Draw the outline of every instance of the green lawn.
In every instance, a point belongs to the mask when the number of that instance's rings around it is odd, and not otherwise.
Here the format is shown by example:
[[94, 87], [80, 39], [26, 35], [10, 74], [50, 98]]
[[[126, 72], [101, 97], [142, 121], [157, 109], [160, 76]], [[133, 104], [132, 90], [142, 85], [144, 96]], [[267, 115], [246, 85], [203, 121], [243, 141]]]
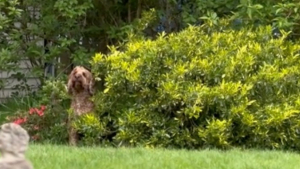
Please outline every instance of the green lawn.
[[300, 167], [300, 156], [295, 153], [290, 153], [278, 151], [271, 151], [239, 150], [237, 149], [228, 151], [206, 150], [198, 151], [176, 150], [151, 149], [135, 148], [122, 148], [118, 149], [114, 148], [75, 148], [64, 146], [38, 145], [31, 145], [26, 155], [32, 162], [36, 169], [295, 169]]

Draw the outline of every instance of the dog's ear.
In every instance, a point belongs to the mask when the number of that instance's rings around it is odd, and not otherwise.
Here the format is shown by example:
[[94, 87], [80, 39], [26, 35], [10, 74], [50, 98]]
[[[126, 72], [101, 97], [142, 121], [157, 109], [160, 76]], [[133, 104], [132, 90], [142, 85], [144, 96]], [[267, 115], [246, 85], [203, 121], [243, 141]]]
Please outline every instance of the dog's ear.
[[94, 95], [95, 91], [95, 79], [94, 81], [93, 77], [91, 77], [88, 88], [90, 94], [93, 95]]
[[73, 82], [72, 78], [74, 77], [72, 77], [74, 73], [74, 68], [68, 76], [67, 88], [67, 92], [70, 94], [72, 94]]
[[69, 76], [67, 86], [67, 91], [70, 95], [72, 92], [73, 82], [72, 81], [72, 77]]

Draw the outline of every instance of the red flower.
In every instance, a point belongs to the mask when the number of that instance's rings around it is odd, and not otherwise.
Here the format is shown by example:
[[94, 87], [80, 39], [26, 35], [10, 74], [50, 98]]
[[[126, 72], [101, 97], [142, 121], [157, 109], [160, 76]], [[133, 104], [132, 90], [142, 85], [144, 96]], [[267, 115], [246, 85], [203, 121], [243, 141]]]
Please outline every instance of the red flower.
[[41, 109], [39, 109], [43, 111], [47, 108], [46, 107], [45, 105], [41, 105]]
[[29, 113], [30, 115], [34, 113], [35, 111], [35, 109], [34, 108], [30, 108]]
[[43, 111], [39, 110], [38, 109], [37, 113], [39, 116], [43, 116], [44, 115]]
[[43, 116], [44, 115], [44, 111], [46, 108], [47, 107], [43, 105], [42, 104], [40, 109], [36, 108], [30, 108], [29, 113], [31, 115], [35, 113], [36, 113], [40, 116]]
[[26, 118], [20, 118], [16, 120], [12, 123], [14, 123], [19, 125], [24, 123], [28, 120]]

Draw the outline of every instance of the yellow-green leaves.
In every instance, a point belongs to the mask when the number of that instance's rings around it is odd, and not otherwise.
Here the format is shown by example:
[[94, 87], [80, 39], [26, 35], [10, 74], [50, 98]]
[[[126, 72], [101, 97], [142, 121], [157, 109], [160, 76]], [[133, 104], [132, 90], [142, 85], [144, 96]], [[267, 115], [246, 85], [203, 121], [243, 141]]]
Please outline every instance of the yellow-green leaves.
[[73, 127], [80, 133], [84, 133], [83, 142], [88, 142], [88, 144], [95, 144], [98, 142], [100, 135], [106, 132], [103, 124], [104, 122], [99, 119], [95, 113], [87, 113], [89, 114], [85, 114], [73, 120], [76, 120], [74, 121], [73, 122]]
[[101, 53], [96, 53], [98, 54], [94, 54], [96, 55], [92, 58], [93, 64], [97, 63], [102, 62], [104, 55]]
[[210, 121], [208, 121], [208, 124], [205, 129], [199, 129], [198, 133], [199, 137], [203, 139], [206, 145], [207, 146], [211, 146], [221, 148], [226, 148], [231, 145], [230, 144], [229, 139], [231, 135], [231, 126], [232, 124], [230, 120], [224, 120], [214, 119], [214, 118]]
[[166, 146], [189, 147], [214, 146], [221, 147], [240, 146], [281, 148], [289, 144], [299, 148], [297, 130], [300, 126], [299, 120], [300, 100], [299, 74], [300, 70], [299, 45], [287, 41], [285, 37], [277, 39], [272, 38], [270, 26], [253, 29], [243, 29], [239, 31], [230, 30], [208, 33], [201, 27], [191, 26], [181, 32], [167, 36], [162, 34], [155, 40], [136, 40], [128, 42], [127, 48], [121, 51], [114, 49], [107, 55], [96, 54], [93, 61], [93, 69], [96, 74], [105, 76], [103, 88], [96, 97], [97, 112], [108, 114], [117, 131], [115, 138], [118, 145], [139, 145], [168, 147]]

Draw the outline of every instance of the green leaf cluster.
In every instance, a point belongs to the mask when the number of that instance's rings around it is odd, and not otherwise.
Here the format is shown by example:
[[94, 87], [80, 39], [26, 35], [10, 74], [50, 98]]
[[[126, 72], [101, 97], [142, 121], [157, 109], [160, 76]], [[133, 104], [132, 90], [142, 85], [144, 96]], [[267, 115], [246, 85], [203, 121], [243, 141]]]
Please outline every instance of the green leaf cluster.
[[90, 145], [93, 144], [97, 144], [98, 140], [99, 142], [99, 137], [100, 137], [103, 132], [104, 134], [104, 128], [98, 117], [93, 113], [89, 113], [81, 116], [72, 123], [73, 127], [80, 133], [84, 134], [84, 136], [82, 140], [81, 140], [82, 142]]
[[97, 112], [103, 121], [107, 121], [106, 130], [117, 130], [113, 138], [116, 144], [126, 146], [170, 147], [193, 148], [208, 147], [229, 148], [233, 146], [290, 149], [299, 149], [299, 118], [300, 92], [299, 87], [300, 65], [300, 45], [286, 40], [288, 33], [282, 31], [283, 37], [276, 39], [272, 38], [271, 26], [265, 26], [236, 30], [225, 30], [208, 34], [203, 27], [190, 26], [179, 33], [173, 33], [168, 35], [162, 34], [155, 40], [135, 40], [127, 43], [125, 50], [120, 51], [111, 46], [111, 53], [106, 55], [99, 53], [94, 56], [92, 62], [92, 69], [96, 76], [101, 77], [103, 84], [103, 90], [99, 91], [94, 98]]

